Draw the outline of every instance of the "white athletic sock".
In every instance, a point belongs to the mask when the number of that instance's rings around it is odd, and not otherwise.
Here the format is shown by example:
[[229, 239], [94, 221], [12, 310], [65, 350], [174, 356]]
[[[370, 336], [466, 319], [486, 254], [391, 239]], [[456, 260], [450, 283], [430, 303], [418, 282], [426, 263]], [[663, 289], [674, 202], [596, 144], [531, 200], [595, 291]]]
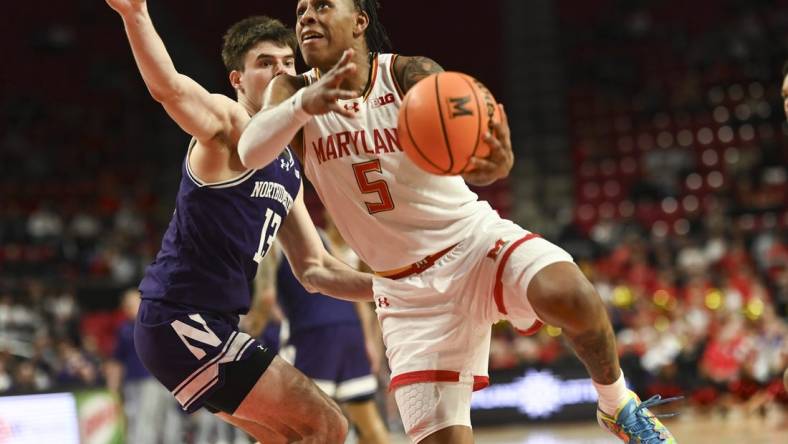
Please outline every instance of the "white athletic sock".
[[600, 410], [607, 414], [612, 416], [615, 415], [616, 411], [627, 398], [629, 393], [623, 373], [622, 371], [620, 376], [613, 384], [607, 385], [603, 385], [596, 382], [592, 381], [595, 388], [598, 394], [598, 403]]

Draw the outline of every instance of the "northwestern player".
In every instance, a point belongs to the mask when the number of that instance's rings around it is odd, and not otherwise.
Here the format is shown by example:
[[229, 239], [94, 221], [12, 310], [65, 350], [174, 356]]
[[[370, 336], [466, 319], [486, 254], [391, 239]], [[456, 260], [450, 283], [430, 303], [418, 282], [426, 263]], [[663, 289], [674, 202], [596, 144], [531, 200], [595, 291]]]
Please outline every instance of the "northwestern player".
[[148, 14], [145, 0], [106, 0], [121, 15], [137, 66], [153, 98], [161, 103], [177, 124], [193, 137], [184, 160], [175, 211], [155, 261], [148, 268], [139, 288], [143, 297], [134, 331], [135, 348], [149, 371], [172, 392], [183, 408], [191, 413], [204, 405], [224, 420], [239, 427], [260, 441], [330, 443], [342, 442], [347, 431], [347, 423], [336, 404], [323, 394], [309, 379], [237, 328], [239, 316], [250, 309], [250, 285], [258, 264], [266, 254], [277, 234], [298, 278], [308, 289], [354, 300], [370, 300], [371, 282], [369, 275], [357, 272], [327, 254], [303, 204], [300, 165], [288, 148], [280, 148], [267, 164], [251, 170], [242, 165], [236, 147], [242, 130], [260, 106], [260, 92], [273, 77], [284, 72], [293, 73], [294, 35], [279, 22], [262, 16], [238, 22], [226, 34], [222, 52], [238, 101], [216, 94], [211, 94], [191, 79], [177, 72]]
[[[367, 302], [351, 303], [308, 292], [296, 279], [288, 261], [273, 250], [260, 266], [256, 281], [255, 300], [248, 316], [247, 323], [257, 327], [249, 333], [256, 337], [262, 331], [272, 309], [273, 298], [269, 297], [273, 292], [284, 316], [280, 336], [280, 355], [310, 378], [328, 395], [341, 404], [358, 433], [360, 444], [384, 444], [389, 442], [388, 433], [375, 404], [375, 395], [378, 387], [376, 375], [382, 355], [379, 349], [380, 333], [371, 308]], [[358, 258], [354, 254], [342, 256], [340, 246], [326, 236], [322, 236], [331, 253], [353, 266], [358, 266]]]
[[403, 95], [420, 80], [443, 69], [429, 58], [381, 54], [388, 40], [378, 20], [376, 0], [298, 0], [296, 29], [303, 58], [314, 70], [304, 77], [282, 76], [274, 80], [266, 92], [265, 108], [250, 122], [238, 145], [243, 163], [250, 167], [264, 165], [277, 155], [279, 145], [291, 142], [304, 164], [305, 171], [346, 241], [367, 264], [387, 279], [374, 279], [374, 292], [392, 374], [391, 382], [406, 431], [413, 441], [425, 443], [472, 443], [470, 420], [471, 390], [486, 386], [491, 324], [499, 319], [508, 319], [520, 330], [536, 329], [543, 322], [560, 327], [591, 375], [599, 396], [598, 420], [625, 442], [675, 443], [669, 432], [646, 408], [661, 402], [658, 397], [642, 403], [627, 387], [619, 365], [613, 331], [599, 295], [564, 250], [498, 216], [486, 202], [480, 202], [463, 180], [482, 186], [508, 175], [514, 161], [505, 114], [485, 139], [492, 149], [489, 158], [472, 160], [474, 170], [458, 178], [427, 174], [411, 163], [397, 143], [397, 116]]

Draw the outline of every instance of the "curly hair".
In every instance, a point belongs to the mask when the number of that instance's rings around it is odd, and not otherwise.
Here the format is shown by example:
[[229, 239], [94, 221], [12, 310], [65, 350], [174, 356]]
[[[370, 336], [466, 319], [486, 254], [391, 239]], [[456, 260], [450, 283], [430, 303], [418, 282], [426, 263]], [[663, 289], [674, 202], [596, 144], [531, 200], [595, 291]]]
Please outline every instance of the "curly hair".
[[385, 52], [391, 49], [391, 42], [379, 18], [378, 11], [380, 7], [378, 0], [353, 0], [354, 6], [358, 10], [366, 13], [369, 18], [369, 25], [365, 33], [368, 49], [373, 52]]

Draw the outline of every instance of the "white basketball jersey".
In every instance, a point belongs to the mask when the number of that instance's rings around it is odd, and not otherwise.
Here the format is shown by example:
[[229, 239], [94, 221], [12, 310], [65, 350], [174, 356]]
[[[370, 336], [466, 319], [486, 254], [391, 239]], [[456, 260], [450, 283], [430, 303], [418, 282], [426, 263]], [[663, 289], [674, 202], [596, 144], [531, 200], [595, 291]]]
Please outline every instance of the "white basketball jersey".
[[[478, 196], [471, 191], [460, 176], [440, 176], [427, 173], [411, 162], [400, 146], [397, 122], [402, 96], [393, 74], [393, 66], [397, 56], [392, 54], [379, 54], [372, 59], [370, 82], [363, 97], [339, 102], [347, 109], [355, 111], [356, 118], [346, 118], [336, 113], [314, 116], [304, 127], [304, 170], [345, 240], [372, 269], [382, 271], [403, 267], [461, 241], [473, 227], [474, 216], [480, 216], [490, 209], [487, 203], [478, 201]], [[321, 74], [315, 69], [304, 75], [309, 83], [316, 81]]]

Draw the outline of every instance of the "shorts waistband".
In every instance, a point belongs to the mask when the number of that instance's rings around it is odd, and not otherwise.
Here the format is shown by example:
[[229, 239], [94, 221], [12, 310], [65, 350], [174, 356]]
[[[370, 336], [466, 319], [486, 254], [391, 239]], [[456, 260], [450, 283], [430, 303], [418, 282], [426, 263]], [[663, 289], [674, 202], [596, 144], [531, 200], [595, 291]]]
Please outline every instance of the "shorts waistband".
[[400, 279], [423, 272], [429, 268], [442, 257], [458, 245], [454, 244], [438, 252], [428, 256], [419, 261], [404, 267], [392, 270], [377, 272], [375, 274], [382, 277], [395, 280]]

